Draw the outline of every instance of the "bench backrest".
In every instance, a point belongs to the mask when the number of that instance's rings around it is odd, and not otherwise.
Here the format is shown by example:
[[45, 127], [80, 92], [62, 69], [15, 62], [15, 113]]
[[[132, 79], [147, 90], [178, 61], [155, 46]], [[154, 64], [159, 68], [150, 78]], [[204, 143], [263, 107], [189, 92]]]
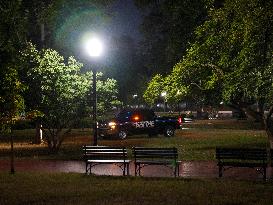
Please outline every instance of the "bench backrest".
[[84, 146], [83, 147], [83, 156], [85, 160], [92, 159], [124, 159], [124, 161], [127, 157], [127, 151], [125, 147], [118, 147], [100, 146], [92, 146], [86, 145]]
[[134, 158], [135, 160], [140, 159], [146, 159], [144, 158], [151, 159], [168, 159], [177, 160], [178, 156], [177, 148], [174, 147], [170, 148], [157, 148], [139, 147], [133, 147], [132, 149]]
[[267, 150], [265, 149], [261, 149], [243, 148], [216, 148], [216, 159], [221, 160], [236, 159], [240, 160], [244, 160], [263, 161], [267, 161]]

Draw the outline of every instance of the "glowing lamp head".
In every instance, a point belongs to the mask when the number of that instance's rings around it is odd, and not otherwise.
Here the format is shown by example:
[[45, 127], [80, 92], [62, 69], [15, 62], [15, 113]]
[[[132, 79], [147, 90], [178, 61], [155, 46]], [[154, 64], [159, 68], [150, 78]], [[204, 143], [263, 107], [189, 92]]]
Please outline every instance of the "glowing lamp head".
[[103, 48], [102, 42], [98, 39], [97, 38], [93, 38], [89, 40], [86, 43], [86, 49], [88, 54], [92, 57], [98, 57], [102, 54]]

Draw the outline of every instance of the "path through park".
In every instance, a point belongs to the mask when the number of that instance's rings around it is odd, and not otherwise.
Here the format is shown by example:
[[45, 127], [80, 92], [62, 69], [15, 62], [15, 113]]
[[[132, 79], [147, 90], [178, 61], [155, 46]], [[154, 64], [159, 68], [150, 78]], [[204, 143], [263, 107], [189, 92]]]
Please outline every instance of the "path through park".
[[[30, 171], [49, 172], [66, 172], [85, 173], [85, 163], [82, 161], [73, 161], [39, 160], [15, 160], [15, 171], [18, 172]], [[181, 163], [180, 168], [180, 177], [187, 178], [218, 178], [218, 168], [216, 162], [212, 161], [186, 161]], [[248, 168], [233, 168], [225, 171], [223, 179], [224, 178], [244, 179], [251, 180], [262, 180], [262, 176], [257, 170]], [[172, 172], [169, 168], [162, 166], [148, 166], [142, 169], [142, 175], [146, 177], [172, 177]], [[115, 176], [122, 175], [120, 168], [115, 165], [109, 164], [99, 165], [93, 168], [92, 172], [97, 175], [113, 175]], [[0, 171], [10, 171], [10, 160], [0, 160]], [[267, 178], [272, 180], [273, 176], [273, 170], [270, 166], [267, 170]], [[132, 162], [130, 165], [130, 175], [134, 175], [134, 165]]]

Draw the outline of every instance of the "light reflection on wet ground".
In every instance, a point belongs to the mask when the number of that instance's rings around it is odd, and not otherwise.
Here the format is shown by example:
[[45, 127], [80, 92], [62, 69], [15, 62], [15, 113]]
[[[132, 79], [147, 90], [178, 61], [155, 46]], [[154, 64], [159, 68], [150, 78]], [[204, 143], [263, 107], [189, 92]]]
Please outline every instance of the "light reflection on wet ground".
[[[15, 160], [15, 172], [26, 171], [53, 172], [66, 172], [85, 173], [85, 163], [82, 161], [70, 161], [36, 160]], [[188, 161], [180, 163], [180, 177], [189, 178], [218, 178], [218, 168], [216, 162], [210, 161]], [[231, 168], [224, 172], [223, 178], [243, 179], [258, 180], [262, 180], [262, 175], [254, 169], [246, 168]], [[173, 171], [169, 168], [164, 166], [154, 165], [154, 166], [151, 165], [144, 167], [141, 171], [142, 176], [149, 177], [173, 177]], [[122, 170], [117, 166], [113, 164], [101, 164], [92, 168], [92, 173], [98, 175], [108, 175], [117, 176], [122, 175]], [[0, 171], [9, 171], [10, 167], [10, 160], [0, 160]], [[267, 178], [271, 179], [273, 175], [273, 169], [270, 167], [268, 167], [267, 172]], [[130, 165], [130, 175], [134, 176], [134, 165], [132, 162]]]

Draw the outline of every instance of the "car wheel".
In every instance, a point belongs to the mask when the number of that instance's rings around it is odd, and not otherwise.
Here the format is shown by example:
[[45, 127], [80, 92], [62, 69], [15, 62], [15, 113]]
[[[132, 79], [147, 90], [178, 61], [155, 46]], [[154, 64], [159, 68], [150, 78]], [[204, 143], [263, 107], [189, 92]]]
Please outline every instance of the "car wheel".
[[174, 135], [175, 129], [173, 127], [169, 126], [167, 127], [166, 127], [164, 131], [164, 135], [167, 137], [173, 137]]
[[123, 130], [120, 130], [118, 134], [118, 137], [121, 139], [126, 139], [127, 137], [127, 132]]

